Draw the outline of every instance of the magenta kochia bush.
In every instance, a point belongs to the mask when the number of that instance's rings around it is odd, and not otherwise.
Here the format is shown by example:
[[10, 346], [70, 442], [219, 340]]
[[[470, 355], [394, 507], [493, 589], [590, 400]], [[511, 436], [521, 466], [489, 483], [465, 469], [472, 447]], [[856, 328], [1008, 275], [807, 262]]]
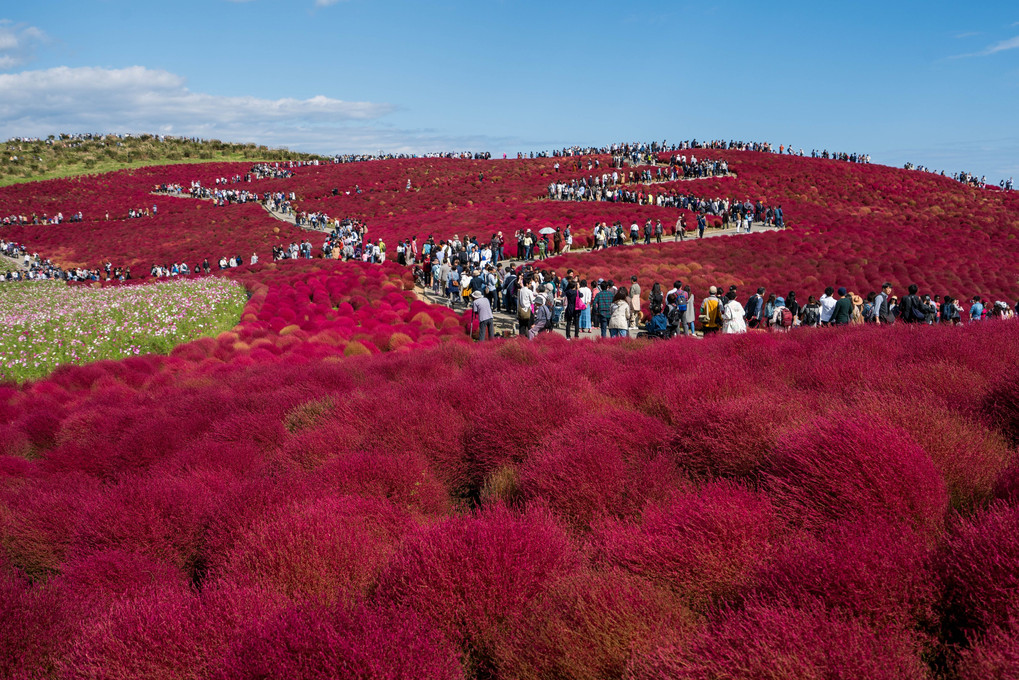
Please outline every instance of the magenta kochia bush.
[[947, 540], [938, 557], [937, 563], [944, 589], [945, 622], [953, 629], [978, 630], [1006, 625], [1019, 608], [1019, 508], [998, 503], [970, 520], [960, 520]]
[[729, 600], [753, 586], [756, 569], [771, 555], [781, 524], [766, 496], [728, 483], [712, 483], [697, 491], [688, 491], [661, 505], [648, 505], [638, 525], [611, 519], [596, 527], [592, 539], [597, 562], [618, 567], [672, 591], [683, 601], [696, 610], [705, 611], [715, 604]]
[[490, 668], [495, 647], [512, 619], [520, 615], [526, 605], [550, 583], [576, 569], [580, 558], [564, 531], [544, 512], [533, 510], [519, 515], [502, 506], [493, 506], [470, 516], [449, 519], [438, 525], [420, 530], [406, 539], [394, 555], [379, 581], [376, 597], [381, 604], [409, 608], [439, 627], [460, 649], [471, 666], [481, 669]]
[[948, 497], [944, 481], [928, 455], [901, 430], [876, 416], [850, 418], [839, 414], [832, 414], [791, 432], [779, 439], [773, 458], [767, 469], [767, 484], [770, 496], [794, 520], [809, 528], [821, 528], [833, 521], [884, 518], [891, 521], [902, 520], [926, 537], [933, 538], [940, 534], [948, 506]]
[[348, 609], [338, 606], [309, 605], [287, 611], [248, 633], [235, 644], [227, 656], [221, 679], [226, 680], [260, 680], [266, 678], [300, 678], [304, 680], [329, 680], [340, 678], [359, 680], [458, 680], [464, 678], [455, 650], [431, 623], [410, 611], [372, 609], [361, 606]]
[[102, 607], [120, 598], [137, 596], [156, 591], [185, 591], [190, 585], [189, 575], [178, 567], [165, 560], [159, 560], [144, 554], [128, 552], [119, 548], [96, 552], [69, 563], [63, 568], [61, 575], [54, 579], [53, 585], [67, 608], [78, 607], [87, 611], [93, 607]]
[[714, 680], [720, 678], [753, 680], [760, 679], [823, 678], [827, 680], [922, 680], [930, 676], [908, 637], [894, 631], [870, 627], [863, 621], [828, 611], [817, 605], [800, 609], [764, 604], [753, 604], [742, 611], [725, 611], [689, 645], [670, 644], [646, 655], [636, 656], [631, 664], [629, 677], [635, 680], [665, 680], [671, 678], [690, 680]]

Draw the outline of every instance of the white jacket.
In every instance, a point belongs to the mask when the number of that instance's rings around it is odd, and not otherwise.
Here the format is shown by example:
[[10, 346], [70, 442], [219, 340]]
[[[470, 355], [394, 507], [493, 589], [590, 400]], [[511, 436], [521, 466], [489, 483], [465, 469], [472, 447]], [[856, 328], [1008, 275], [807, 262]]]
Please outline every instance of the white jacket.
[[745, 311], [742, 305], [737, 300], [733, 299], [728, 301], [723, 307], [721, 314], [722, 320], [722, 334], [738, 334], [747, 332], [747, 327], [744, 319]]

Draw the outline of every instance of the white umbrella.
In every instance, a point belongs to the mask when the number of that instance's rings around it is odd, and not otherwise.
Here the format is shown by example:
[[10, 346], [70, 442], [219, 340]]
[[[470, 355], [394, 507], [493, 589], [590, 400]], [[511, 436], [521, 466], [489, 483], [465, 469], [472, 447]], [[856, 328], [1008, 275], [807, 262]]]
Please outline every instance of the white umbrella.
[[544, 235], [545, 234], [554, 234], [557, 230], [551, 227], [545, 227], [540, 230], [539, 233]]

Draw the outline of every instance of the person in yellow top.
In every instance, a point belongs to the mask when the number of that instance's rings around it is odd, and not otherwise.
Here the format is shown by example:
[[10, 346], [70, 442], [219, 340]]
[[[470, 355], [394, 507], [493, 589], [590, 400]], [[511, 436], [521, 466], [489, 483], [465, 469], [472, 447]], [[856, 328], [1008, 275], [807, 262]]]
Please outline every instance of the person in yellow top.
[[700, 309], [700, 320], [703, 332], [707, 334], [718, 332], [722, 326], [721, 312], [722, 304], [718, 294], [718, 290], [716, 286], [709, 287], [709, 296], [703, 300]]

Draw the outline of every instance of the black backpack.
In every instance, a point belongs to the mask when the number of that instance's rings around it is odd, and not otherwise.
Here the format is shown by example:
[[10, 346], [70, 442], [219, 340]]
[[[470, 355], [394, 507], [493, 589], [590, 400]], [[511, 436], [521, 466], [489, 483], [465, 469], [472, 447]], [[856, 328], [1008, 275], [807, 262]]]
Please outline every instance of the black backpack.
[[649, 305], [652, 315], [657, 314], [662, 311], [663, 305], [663, 298], [661, 293], [653, 293], [650, 298]]
[[819, 308], [815, 305], [809, 305], [804, 308], [803, 317], [803, 324], [809, 326], [816, 326], [819, 322]]

